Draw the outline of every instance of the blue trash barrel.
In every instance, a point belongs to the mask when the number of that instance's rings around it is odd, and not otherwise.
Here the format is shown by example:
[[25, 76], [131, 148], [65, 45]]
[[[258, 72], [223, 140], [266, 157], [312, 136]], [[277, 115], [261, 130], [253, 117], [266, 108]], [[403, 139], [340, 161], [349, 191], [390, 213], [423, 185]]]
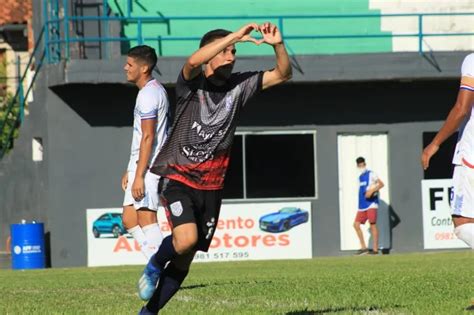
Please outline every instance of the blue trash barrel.
[[34, 223], [11, 224], [11, 247], [12, 269], [32, 269], [45, 268], [45, 252], [44, 231], [44, 227], [43, 223]]

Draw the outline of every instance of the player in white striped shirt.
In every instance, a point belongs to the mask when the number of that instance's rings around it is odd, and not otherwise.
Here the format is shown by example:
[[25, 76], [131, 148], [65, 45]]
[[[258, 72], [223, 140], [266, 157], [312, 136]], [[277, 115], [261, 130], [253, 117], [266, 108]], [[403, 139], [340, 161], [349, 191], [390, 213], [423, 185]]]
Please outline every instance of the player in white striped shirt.
[[145, 45], [132, 48], [128, 53], [125, 69], [128, 81], [134, 83], [139, 88], [134, 111], [133, 134], [130, 158], [127, 169], [122, 179], [122, 187], [125, 192], [123, 207], [123, 223], [128, 232], [132, 235], [139, 244], [142, 252], [148, 260], [157, 250], [162, 240], [161, 230], [157, 222], [156, 212], [159, 206], [158, 191], [159, 176], [150, 172], [149, 167], [159, 151], [166, 138], [168, 119], [168, 110], [169, 106], [166, 92], [163, 86], [153, 78], [152, 71], [156, 64], [157, 57], [154, 49]]

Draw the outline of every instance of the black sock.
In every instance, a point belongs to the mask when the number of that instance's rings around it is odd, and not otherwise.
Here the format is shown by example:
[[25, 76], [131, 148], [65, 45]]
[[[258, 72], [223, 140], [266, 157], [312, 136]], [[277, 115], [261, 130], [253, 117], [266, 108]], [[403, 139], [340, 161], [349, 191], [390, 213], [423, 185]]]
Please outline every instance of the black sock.
[[190, 270], [181, 270], [176, 268], [172, 261], [170, 262], [164, 271], [162, 276], [160, 278], [158, 286], [153, 295], [145, 307], [151, 312], [157, 312], [162, 309], [171, 298], [179, 289], [182, 283]]
[[172, 238], [171, 234], [170, 236], [165, 237], [162, 242], [157, 252], [157, 253], [154, 254], [150, 260], [155, 267], [160, 267], [158, 268], [162, 269], [165, 267], [166, 263], [170, 261], [171, 259], [177, 255], [177, 254], [173, 245]]

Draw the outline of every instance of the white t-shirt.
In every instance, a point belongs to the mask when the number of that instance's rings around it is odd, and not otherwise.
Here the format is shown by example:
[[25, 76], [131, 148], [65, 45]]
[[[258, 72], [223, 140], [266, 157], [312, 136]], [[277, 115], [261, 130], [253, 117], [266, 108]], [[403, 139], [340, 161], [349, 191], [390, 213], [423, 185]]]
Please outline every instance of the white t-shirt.
[[[458, 165], [467, 164], [474, 165], [474, 112], [471, 106], [470, 113], [463, 122], [460, 127], [459, 130], [457, 143], [453, 159], [453, 164]], [[469, 91], [474, 93], [474, 53], [472, 53], [464, 59], [462, 66], [462, 76], [460, 89]]]
[[155, 136], [148, 165], [155, 159], [162, 145], [166, 139], [168, 123], [168, 111], [169, 105], [166, 91], [163, 86], [154, 79], [152, 79], [140, 90], [137, 96], [134, 112], [133, 133], [131, 148], [131, 153], [129, 163], [127, 169], [130, 172], [136, 172], [137, 164], [139, 157], [140, 145], [142, 134], [141, 124], [142, 120], [154, 119], [157, 120], [156, 127]]

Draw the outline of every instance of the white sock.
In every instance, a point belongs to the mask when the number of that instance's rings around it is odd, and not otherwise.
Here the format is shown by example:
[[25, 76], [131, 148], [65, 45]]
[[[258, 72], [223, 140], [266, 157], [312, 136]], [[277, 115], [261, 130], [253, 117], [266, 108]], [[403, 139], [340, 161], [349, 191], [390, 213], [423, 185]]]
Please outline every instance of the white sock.
[[458, 238], [462, 240], [473, 249], [474, 249], [474, 223], [467, 223], [459, 226], [455, 228], [455, 233]]
[[150, 257], [157, 252], [162, 242], [163, 238], [163, 236], [160, 227], [158, 223], [152, 223], [154, 224], [147, 225], [143, 227], [142, 228], [143, 232], [145, 235], [148, 242], [148, 246], [151, 253]]
[[147, 238], [144, 232], [141, 227], [138, 225], [126, 230], [134, 237], [134, 238], [138, 243], [140, 247], [141, 251], [147, 259], [148, 260], [149, 260], [152, 254], [150, 254], [149, 246]]

